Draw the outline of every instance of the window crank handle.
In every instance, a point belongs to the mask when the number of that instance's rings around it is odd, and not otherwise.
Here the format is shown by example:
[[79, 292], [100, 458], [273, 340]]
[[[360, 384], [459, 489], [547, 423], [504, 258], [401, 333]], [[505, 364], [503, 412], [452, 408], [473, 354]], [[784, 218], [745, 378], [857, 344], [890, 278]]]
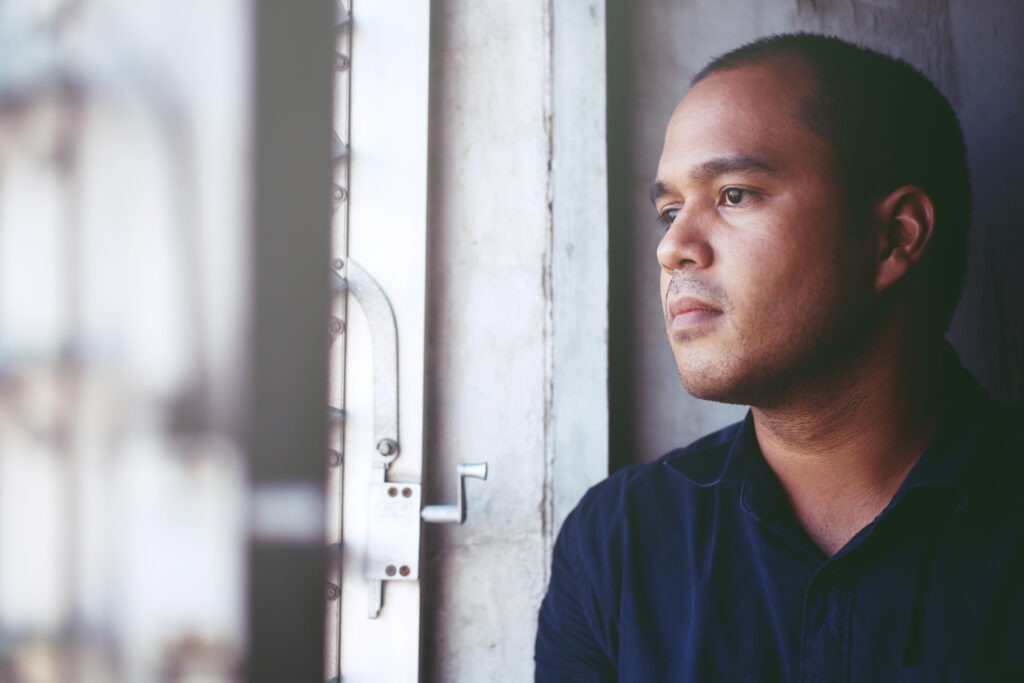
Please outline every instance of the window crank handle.
[[465, 495], [465, 479], [469, 477], [483, 480], [487, 479], [488, 466], [486, 462], [480, 463], [464, 463], [457, 465], [458, 486], [456, 490], [456, 503], [452, 505], [433, 505], [425, 506], [421, 511], [421, 517], [424, 521], [432, 523], [464, 524], [467, 515]]

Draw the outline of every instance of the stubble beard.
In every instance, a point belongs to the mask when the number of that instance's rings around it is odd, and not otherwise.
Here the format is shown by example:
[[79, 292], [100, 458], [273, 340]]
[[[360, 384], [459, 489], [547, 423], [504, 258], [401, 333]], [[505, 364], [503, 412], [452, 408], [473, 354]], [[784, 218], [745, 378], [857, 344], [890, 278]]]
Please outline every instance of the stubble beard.
[[769, 378], [762, 376], [764, 365], [750, 363], [749, 355], [751, 348], [747, 340], [741, 340], [737, 350], [726, 353], [705, 353], [694, 347], [701, 342], [696, 335], [676, 335], [671, 337], [680, 379], [688, 393], [699, 399], [723, 403], [745, 405], [755, 404], [763, 393], [766, 384], [772, 384]]
[[[680, 378], [686, 390], [696, 398], [717, 402], [767, 408], [778, 407], [801, 395], [815, 393], [824, 386], [834, 385], [843, 374], [843, 369], [856, 361], [856, 356], [871, 328], [870, 322], [861, 317], [844, 321], [835, 319], [795, 330], [784, 339], [771, 339], [762, 334], [746, 334], [736, 327], [730, 318], [721, 321], [732, 333], [732, 342], [699, 333], [669, 335]], [[810, 321], [817, 321], [812, 314]]]
[[[748, 397], [756, 393], [750, 385], [759, 383], [756, 367], [743, 370], [744, 359], [749, 359], [752, 349], [748, 339], [732, 323], [733, 306], [726, 292], [718, 286], [702, 281], [688, 271], [675, 273], [666, 289], [664, 305], [666, 330], [675, 359], [679, 376], [685, 389], [696, 398], [723, 403], [750, 404]], [[721, 309], [722, 315], [719, 325], [728, 326], [739, 343], [736, 350], [728, 351], [719, 343], [717, 353], [713, 337], [723, 331], [700, 329], [689, 331], [673, 331], [667, 303], [670, 297], [686, 294], [708, 300]], [[705, 345], [713, 346], [705, 351]]]

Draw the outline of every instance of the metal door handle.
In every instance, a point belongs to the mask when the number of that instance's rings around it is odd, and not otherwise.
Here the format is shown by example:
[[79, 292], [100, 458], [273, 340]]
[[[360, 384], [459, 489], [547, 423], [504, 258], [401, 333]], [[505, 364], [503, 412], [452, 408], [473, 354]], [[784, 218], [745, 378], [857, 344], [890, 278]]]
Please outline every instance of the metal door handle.
[[426, 522], [435, 523], [464, 524], [467, 514], [465, 495], [465, 478], [470, 477], [482, 480], [487, 480], [488, 465], [486, 462], [469, 464], [464, 463], [457, 465], [458, 486], [456, 496], [456, 503], [452, 505], [427, 505], [421, 511], [421, 518]]

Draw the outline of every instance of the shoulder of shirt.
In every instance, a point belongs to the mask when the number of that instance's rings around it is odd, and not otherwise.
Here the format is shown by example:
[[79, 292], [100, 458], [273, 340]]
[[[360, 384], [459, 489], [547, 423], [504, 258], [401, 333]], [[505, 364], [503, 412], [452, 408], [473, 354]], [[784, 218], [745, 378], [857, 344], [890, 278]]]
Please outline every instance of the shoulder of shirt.
[[727, 458], [734, 441], [744, 424], [740, 421], [703, 437], [685, 447], [673, 450], [650, 462], [628, 466], [612, 474], [589, 489], [569, 516], [579, 518], [579, 522], [621, 515], [623, 506], [632, 498], [642, 497], [661, 490], [669, 482], [680, 482], [684, 489], [690, 485], [700, 487], [715, 483], [720, 479], [726, 467]]
[[1004, 474], [1010, 476], [1015, 486], [1019, 479], [1015, 475], [1024, 475], [1024, 405], [1015, 403], [993, 402], [988, 407], [988, 420], [984, 427], [983, 447], [988, 453], [990, 463], [997, 463]]

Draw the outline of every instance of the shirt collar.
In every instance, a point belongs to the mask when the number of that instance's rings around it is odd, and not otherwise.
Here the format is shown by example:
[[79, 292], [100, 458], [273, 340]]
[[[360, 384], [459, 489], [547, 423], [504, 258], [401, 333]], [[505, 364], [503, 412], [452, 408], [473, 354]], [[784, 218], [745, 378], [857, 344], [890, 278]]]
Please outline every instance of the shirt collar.
[[995, 404], [978, 382], [968, 373], [951, 347], [947, 347], [944, 362], [943, 383], [940, 390], [943, 394], [937, 426], [923, 454], [908, 474], [893, 500], [893, 505], [907, 492], [928, 487], [941, 487], [949, 490], [957, 509], [962, 509], [968, 502], [973, 480], [978, 476], [977, 458], [972, 457], [984, 440], [986, 430]]
[[[942, 368], [944, 379], [940, 389], [943, 394], [938, 424], [924, 452], [905, 479], [888, 507], [894, 506], [908, 491], [931, 487], [948, 489], [958, 510], [967, 504], [972, 481], [978, 474], [972, 471], [970, 456], [981, 441], [993, 403], [984, 390], [963, 367], [953, 349], [947, 346]], [[744, 420], [667, 456], [664, 465], [682, 474], [699, 487], [709, 487], [724, 484], [741, 485], [741, 504], [746, 511], [759, 520], [788, 508], [788, 501], [782, 486], [764, 459], [756, 440], [752, 414], [749, 410]]]
[[749, 410], [745, 419], [699, 440], [685, 448], [674, 451], [665, 456], [663, 464], [667, 467], [680, 473], [696, 485], [702, 487], [709, 487], [724, 483], [742, 483], [745, 455], [750, 446], [757, 447], [751, 414]]

